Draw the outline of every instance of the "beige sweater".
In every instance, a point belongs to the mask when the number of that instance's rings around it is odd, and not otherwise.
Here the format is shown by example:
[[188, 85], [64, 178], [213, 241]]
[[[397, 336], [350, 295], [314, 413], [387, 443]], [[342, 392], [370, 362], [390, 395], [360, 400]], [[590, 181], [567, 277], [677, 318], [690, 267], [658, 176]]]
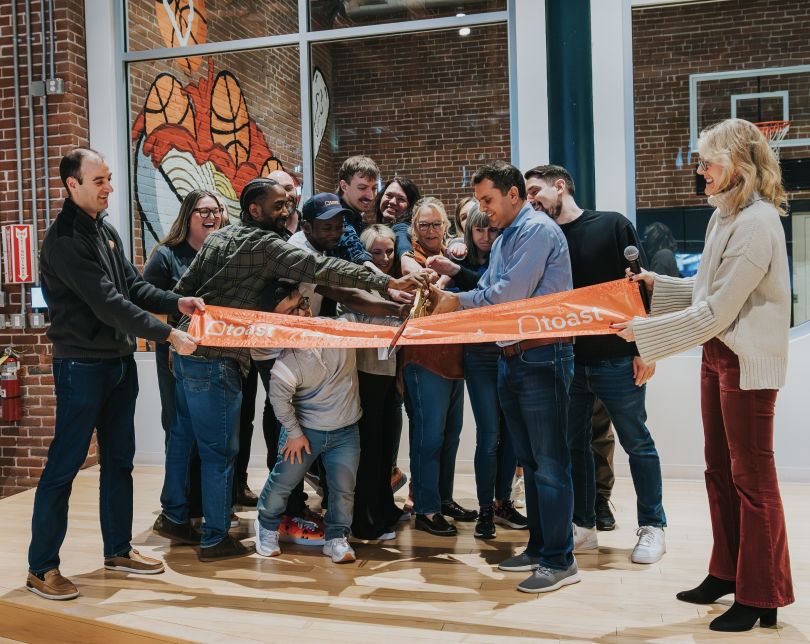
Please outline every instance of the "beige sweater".
[[723, 216], [716, 210], [708, 225], [704, 251], [697, 276], [686, 279], [656, 276], [652, 302], [652, 317], [633, 320], [633, 329], [640, 354], [645, 361], [652, 362], [702, 344], [716, 336], [740, 358], [740, 388], [745, 389], [777, 389], [783, 386], [786, 374], [791, 303], [790, 284], [785, 239], [778, 212], [769, 201], [758, 199], [735, 216]]

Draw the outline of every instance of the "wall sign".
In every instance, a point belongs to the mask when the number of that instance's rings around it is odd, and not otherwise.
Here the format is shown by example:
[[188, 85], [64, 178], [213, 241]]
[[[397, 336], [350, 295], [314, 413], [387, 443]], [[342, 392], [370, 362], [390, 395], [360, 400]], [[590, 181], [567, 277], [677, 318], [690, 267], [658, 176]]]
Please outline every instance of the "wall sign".
[[314, 142], [314, 155], [316, 158], [326, 129], [330, 108], [330, 100], [329, 91], [324, 77], [319, 68], [315, 68], [312, 81], [312, 127]]
[[4, 261], [4, 283], [9, 284], [25, 284], [34, 283], [38, 274], [37, 257], [33, 247], [33, 225], [27, 224], [2, 225], [2, 237]]

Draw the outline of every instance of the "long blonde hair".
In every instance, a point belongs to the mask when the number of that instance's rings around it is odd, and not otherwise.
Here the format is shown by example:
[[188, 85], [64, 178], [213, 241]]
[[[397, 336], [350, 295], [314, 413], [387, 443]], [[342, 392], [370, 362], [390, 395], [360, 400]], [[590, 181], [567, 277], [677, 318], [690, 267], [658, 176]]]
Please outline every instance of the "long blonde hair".
[[736, 215], [749, 204], [756, 194], [771, 202], [783, 217], [786, 213], [786, 195], [782, 185], [781, 169], [778, 161], [764, 136], [756, 126], [745, 120], [735, 118], [725, 120], [702, 131], [698, 140], [698, 152], [705, 161], [719, 164], [723, 169], [718, 188], [718, 193], [708, 198], [709, 203], [725, 214]]

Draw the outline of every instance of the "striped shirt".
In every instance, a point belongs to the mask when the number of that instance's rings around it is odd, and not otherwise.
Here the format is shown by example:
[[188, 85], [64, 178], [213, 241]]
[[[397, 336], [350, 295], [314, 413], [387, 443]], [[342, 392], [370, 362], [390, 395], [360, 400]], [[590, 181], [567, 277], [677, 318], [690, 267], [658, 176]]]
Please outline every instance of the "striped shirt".
[[[181, 295], [201, 297], [207, 304], [244, 309], [256, 309], [263, 289], [269, 280], [276, 279], [343, 287], [350, 287], [386, 291], [390, 277], [376, 273], [367, 268], [337, 259], [319, 256], [298, 249], [286, 242], [276, 233], [249, 224], [237, 223], [211, 233], [174, 290]], [[238, 360], [244, 371], [249, 368], [250, 354], [249, 349], [198, 347], [194, 355], [210, 358], [232, 358]], [[187, 330], [189, 318], [184, 316], [178, 328]]]

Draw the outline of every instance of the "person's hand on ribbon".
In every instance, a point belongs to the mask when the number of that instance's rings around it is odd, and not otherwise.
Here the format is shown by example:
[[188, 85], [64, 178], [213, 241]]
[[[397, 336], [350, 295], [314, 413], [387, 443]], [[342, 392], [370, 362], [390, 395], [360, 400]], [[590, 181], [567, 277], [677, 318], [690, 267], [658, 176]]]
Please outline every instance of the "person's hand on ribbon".
[[390, 288], [389, 287], [388, 292], [391, 300], [398, 303], [410, 305], [413, 304], [414, 298], [414, 294], [401, 290]]
[[431, 311], [431, 315], [434, 315], [456, 311], [460, 308], [460, 303], [458, 298], [458, 294], [441, 290], [435, 287], [431, 287], [429, 297], [432, 304]]
[[205, 305], [203, 299], [198, 297], [181, 297], [178, 302], [178, 311], [182, 314], [190, 316], [198, 312], [202, 314], [205, 310]]
[[179, 355], [189, 355], [193, 354], [197, 347], [198, 342], [189, 334], [183, 331], [173, 328], [170, 332], [167, 340]]

